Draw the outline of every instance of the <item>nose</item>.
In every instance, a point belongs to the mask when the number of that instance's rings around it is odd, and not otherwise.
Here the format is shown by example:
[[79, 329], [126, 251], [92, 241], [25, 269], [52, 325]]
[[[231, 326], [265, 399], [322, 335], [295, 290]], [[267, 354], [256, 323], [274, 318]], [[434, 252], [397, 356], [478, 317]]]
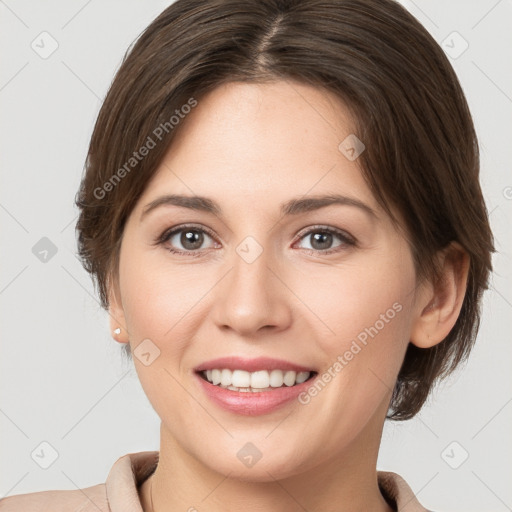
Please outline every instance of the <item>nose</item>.
[[264, 251], [253, 261], [235, 252], [232, 259], [232, 264], [228, 273], [215, 288], [214, 319], [217, 326], [222, 330], [232, 330], [240, 336], [253, 337], [268, 331], [279, 332], [289, 327], [292, 318], [291, 301], [294, 296], [285, 283], [284, 275], [280, 275], [280, 266], [275, 258], [271, 258], [268, 251]]

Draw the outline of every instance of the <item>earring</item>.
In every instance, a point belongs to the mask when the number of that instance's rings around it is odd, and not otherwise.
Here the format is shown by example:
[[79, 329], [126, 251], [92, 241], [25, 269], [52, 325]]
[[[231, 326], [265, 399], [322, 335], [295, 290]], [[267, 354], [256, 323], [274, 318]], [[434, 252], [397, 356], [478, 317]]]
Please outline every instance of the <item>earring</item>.
[[119, 327], [115, 329], [114, 332], [115, 335], [119, 335], [121, 333], [121, 329]]

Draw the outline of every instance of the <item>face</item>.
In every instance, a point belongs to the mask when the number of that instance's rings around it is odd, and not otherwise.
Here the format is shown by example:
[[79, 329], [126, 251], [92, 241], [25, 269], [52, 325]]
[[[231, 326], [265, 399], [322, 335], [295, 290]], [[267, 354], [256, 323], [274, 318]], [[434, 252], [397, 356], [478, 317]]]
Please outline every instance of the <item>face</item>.
[[[408, 343], [414, 318], [418, 314], [415, 273], [410, 246], [379, 206], [363, 178], [350, 146], [355, 128], [347, 108], [334, 96], [319, 89], [293, 82], [278, 82], [266, 85], [230, 83], [208, 94], [187, 116], [165, 158], [126, 222], [120, 253], [117, 311], [127, 328], [135, 364], [143, 389], [162, 421], [162, 438], [181, 448], [203, 466], [244, 479], [264, 481], [284, 477], [362, 453], [361, 446], [377, 446], [391, 392]], [[202, 202], [169, 200], [169, 195], [207, 198]], [[312, 201], [325, 196], [340, 196], [339, 202]], [[222, 379], [219, 385], [207, 382], [205, 378]], [[250, 456], [260, 456], [260, 460], [251, 467]], [[338, 145], [349, 136], [342, 152]]]

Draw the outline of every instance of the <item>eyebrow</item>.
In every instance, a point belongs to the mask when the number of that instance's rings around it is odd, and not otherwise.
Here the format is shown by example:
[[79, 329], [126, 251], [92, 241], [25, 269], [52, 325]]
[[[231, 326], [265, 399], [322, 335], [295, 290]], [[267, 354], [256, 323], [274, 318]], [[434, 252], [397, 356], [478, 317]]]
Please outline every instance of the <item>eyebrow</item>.
[[[378, 218], [376, 212], [369, 206], [358, 199], [341, 195], [334, 194], [326, 195], [310, 196], [292, 199], [282, 204], [280, 209], [282, 216], [296, 215], [312, 211], [332, 205], [342, 205], [355, 207], [360, 209], [374, 218]], [[202, 196], [190, 196], [173, 194], [169, 194], [157, 198], [145, 206], [140, 218], [141, 220], [150, 212], [159, 207], [172, 205], [213, 214], [222, 218], [222, 210], [218, 204], [212, 199]]]

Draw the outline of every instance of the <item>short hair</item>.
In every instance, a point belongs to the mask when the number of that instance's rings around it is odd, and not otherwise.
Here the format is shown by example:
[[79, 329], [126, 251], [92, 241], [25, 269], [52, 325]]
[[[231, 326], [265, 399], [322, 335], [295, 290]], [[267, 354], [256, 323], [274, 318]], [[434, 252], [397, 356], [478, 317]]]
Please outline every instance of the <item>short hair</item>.
[[[454, 70], [440, 47], [425, 29], [404, 7], [392, 0], [176, 0], [153, 21], [127, 51], [103, 103], [92, 134], [84, 172], [75, 201], [80, 211], [77, 226], [79, 257], [98, 288], [102, 306], [108, 310], [108, 289], [118, 272], [119, 252], [125, 222], [184, 122], [170, 122], [192, 98], [196, 102], [219, 86], [230, 82], [263, 83], [279, 80], [294, 80], [335, 94], [351, 110], [359, 137], [367, 148], [357, 159], [364, 178], [383, 209], [396, 221], [391, 208], [396, 208], [404, 220], [418, 278], [435, 275], [435, 254], [454, 240], [461, 244], [470, 257], [467, 287], [460, 314], [452, 330], [441, 343], [425, 350], [409, 343], [391, 398], [388, 418], [398, 420], [410, 419], [421, 409], [435, 381], [450, 374], [469, 355], [479, 328], [482, 292], [487, 289], [494, 245], [487, 212], [479, 182], [479, 156], [478, 143], [469, 108]], [[149, 143], [149, 136], [156, 144], [144, 157], [133, 161], [135, 151]]]

